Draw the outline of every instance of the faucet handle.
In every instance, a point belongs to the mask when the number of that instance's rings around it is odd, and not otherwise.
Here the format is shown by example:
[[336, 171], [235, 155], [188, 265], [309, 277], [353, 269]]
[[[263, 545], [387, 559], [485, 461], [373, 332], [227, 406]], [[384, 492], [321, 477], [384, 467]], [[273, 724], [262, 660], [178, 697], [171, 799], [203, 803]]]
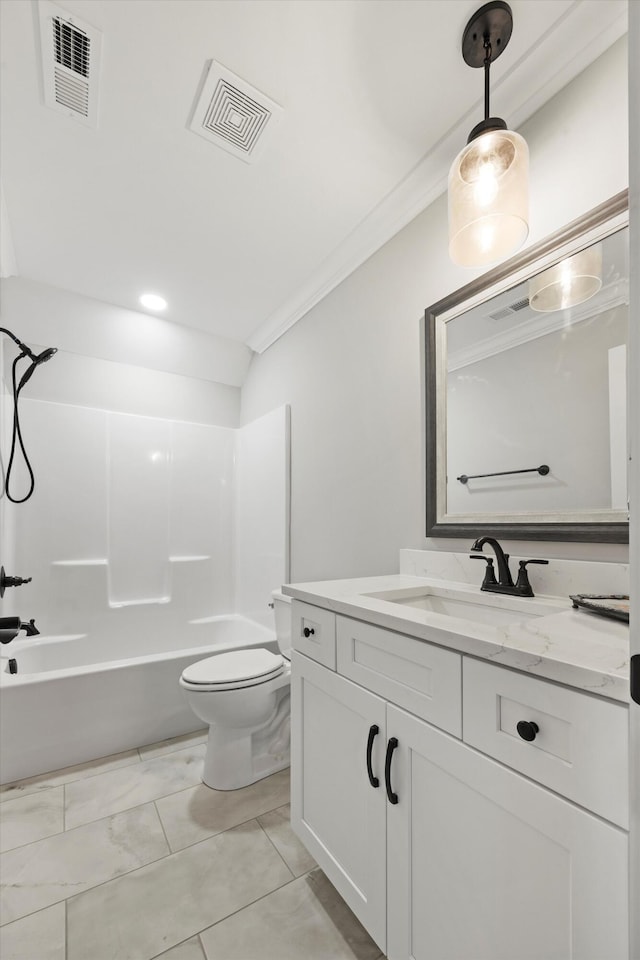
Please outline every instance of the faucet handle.
[[476, 560], [483, 560], [487, 564], [483, 582], [481, 588], [482, 589], [497, 583], [494, 570], [492, 557], [481, 555], [470, 555], [469, 559]]
[[529, 581], [528, 572], [526, 568], [528, 564], [535, 564], [548, 565], [549, 561], [542, 559], [531, 559], [529, 560], [523, 560], [519, 561], [519, 570], [516, 585], [517, 590], [521, 595], [533, 597], [534, 594]]

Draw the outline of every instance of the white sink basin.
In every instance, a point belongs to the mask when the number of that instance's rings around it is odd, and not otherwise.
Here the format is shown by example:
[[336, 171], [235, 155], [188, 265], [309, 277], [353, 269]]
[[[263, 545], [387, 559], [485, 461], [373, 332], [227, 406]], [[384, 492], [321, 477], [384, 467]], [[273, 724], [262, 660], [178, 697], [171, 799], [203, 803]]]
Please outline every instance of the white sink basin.
[[387, 591], [365, 594], [369, 597], [412, 608], [482, 624], [501, 626], [518, 623], [555, 612], [562, 607], [548, 602], [543, 602], [528, 598], [483, 594], [476, 596], [449, 588], [430, 587]]

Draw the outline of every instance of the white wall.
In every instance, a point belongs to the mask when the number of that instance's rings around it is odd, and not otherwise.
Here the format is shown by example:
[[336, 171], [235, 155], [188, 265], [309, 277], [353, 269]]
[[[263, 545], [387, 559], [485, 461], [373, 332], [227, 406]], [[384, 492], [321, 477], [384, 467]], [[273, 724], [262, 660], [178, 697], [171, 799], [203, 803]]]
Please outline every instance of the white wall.
[[[242, 421], [247, 421], [286, 401], [291, 403], [292, 459], [292, 581], [384, 573], [397, 570], [400, 547], [467, 550], [466, 540], [425, 540], [423, 494], [423, 420], [421, 394], [421, 331], [424, 309], [478, 275], [454, 266], [448, 258], [446, 196], [441, 196], [262, 355], [254, 357], [242, 392]], [[627, 187], [627, 52], [624, 38], [529, 120], [522, 129], [531, 151], [531, 245]], [[511, 551], [524, 555], [626, 559], [627, 551], [623, 545], [512, 544]], [[606, 134], [594, 119], [606, 117]]]
[[55, 346], [68, 352], [109, 361], [114, 361], [237, 387], [243, 383], [252, 352], [243, 344], [176, 324], [157, 316], [125, 309], [95, 300], [45, 284], [18, 277], [10, 277], [0, 281], [0, 291], [2, 302], [2, 326], [10, 328], [23, 342]]

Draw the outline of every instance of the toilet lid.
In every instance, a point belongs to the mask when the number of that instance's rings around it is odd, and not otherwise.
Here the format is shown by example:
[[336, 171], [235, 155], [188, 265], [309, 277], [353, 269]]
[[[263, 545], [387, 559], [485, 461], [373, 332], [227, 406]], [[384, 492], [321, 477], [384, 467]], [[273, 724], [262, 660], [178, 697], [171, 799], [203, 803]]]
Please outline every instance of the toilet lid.
[[194, 684], [205, 684], [209, 686], [236, 684], [245, 681], [263, 682], [281, 673], [284, 667], [284, 660], [282, 656], [274, 654], [263, 648], [256, 648], [229, 652], [216, 655], [197, 662], [187, 667], [183, 672], [182, 677], [186, 682]]

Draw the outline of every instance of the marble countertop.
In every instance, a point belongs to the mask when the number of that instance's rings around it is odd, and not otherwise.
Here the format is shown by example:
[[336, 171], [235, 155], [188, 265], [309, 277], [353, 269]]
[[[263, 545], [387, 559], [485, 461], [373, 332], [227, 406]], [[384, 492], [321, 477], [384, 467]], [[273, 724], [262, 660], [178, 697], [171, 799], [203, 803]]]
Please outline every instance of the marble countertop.
[[[629, 628], [627, 624], [572, 608], [569, 598], [538, 596], [534, 598], [513, 598], [479, 592], [479, 588], [468, 583], [399, 574], [386, 576], [283, 585], [282, 593], [311, 604], [382, 627], [576, 688], [623, 702], [629, 702]], [[391, 600], [366, 595], [391, 591], [427, 591], [436, 587], [444, 597], [450, 591], [450, 596], [514, 611], [514, 622], [496, 626], [399, 604]], [[537, 615], [517, 623], [518, 610], [526, 610]]]

